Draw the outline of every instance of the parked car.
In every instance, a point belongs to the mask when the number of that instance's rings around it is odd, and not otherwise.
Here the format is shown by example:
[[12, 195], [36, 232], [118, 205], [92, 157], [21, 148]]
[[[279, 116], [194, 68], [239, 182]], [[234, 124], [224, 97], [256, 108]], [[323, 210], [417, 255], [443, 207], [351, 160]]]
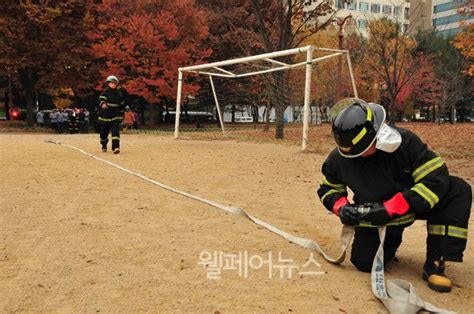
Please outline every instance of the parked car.
[[238, 123], [251, 123], [253, 122], [253, 118], [249, 116], [245, 116], [241, 117], [235, 117], [235, 122]]
[[[180, 121], [184, 122], [195, 123], [213, 122], [215, 121], [212, 113], [204, 111], [190, 111], [184, 112], [185, 111], [181, 112], [181, 117]], [[164, 117], [165, 121], [174, 121], [175, 119], [176, 112], [174, 111], [169, 111], [169, 116], [165, 111], [164, 113]]]

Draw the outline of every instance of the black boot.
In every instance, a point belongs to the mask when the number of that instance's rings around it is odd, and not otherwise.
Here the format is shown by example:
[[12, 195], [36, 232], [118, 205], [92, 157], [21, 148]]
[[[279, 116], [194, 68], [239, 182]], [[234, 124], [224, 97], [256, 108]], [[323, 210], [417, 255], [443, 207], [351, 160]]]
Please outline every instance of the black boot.
[[430, 289], [440, 292], [450, 292], [452, 284], [451, 280], [444, 274], [445, 265], [443, 260], [431, 261], [427, 260], [423, 268], [423, 279], [427, 281]]

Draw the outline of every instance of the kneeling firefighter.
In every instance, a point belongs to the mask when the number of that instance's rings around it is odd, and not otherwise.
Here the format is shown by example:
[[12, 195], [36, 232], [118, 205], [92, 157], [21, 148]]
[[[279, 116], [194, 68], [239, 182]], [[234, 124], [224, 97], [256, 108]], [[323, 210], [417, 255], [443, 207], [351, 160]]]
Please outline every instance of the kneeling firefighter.
[[[384, 247], [384, 257], [386, 264], [392, 260], [401, 243], [404, 229], [419, 219], [427, 221], [427, 239], [426, 258], [423, 268], [422, 276], [431, 289], [441, 292], [451, 292], [452, 283], [445, 273], [445, 261], [462, 262], [467, 240], [468, 223], [472, 200], [472, 191], [470, 185], [460, 178], [450, 176], [445, 162], [422, 142], [418, 136], [408, 130], [385, 124], [386, 113], [382, 106], [354, 98], [347, 98], [335, 104], [331, 112], [332, 124], [332, 132], [338, 147], [329, 154], [322, 167], [323, 178], [317, 193], [325, 207], [339, 217], [343, 224], [355, 226], [355, 234], [352, 246], [351, 261], [360, 271], [370, 272], [373, 260], [380, 242], [376, 226], [387, 225], [387, 231]], [[353, 202], [349, 201], [346, 188], [350, 188], [354, 193]]]

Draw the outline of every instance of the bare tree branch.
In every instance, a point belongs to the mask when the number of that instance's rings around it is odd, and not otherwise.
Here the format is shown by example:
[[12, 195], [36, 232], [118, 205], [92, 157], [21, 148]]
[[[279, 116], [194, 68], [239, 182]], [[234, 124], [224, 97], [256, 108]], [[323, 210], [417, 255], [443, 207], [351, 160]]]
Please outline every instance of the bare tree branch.
[[262, 12], [257, 0], [251, 0], [252, 5], [256, 15], [258, 24], [259, 26], [261, 35], [264, 42], [265, 47], [267, 50], [269, 52], [274, 50], [274, 48], [269, 37], [269, 33], [266, 29]]

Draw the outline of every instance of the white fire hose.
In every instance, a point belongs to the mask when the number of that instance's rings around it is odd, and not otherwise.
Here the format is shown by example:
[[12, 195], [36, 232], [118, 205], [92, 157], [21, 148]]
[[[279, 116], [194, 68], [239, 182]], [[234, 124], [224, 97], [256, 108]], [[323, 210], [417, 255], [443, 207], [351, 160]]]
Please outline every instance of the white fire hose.
[[[378, 227], [380, 244], [374, 259], [371, 272], [371, 284], [373, 294], [383, 303], [390, 313], [416, 313], [421, 310], [427, 311], [433, 313], [456, 313], [451, 311], [438, 308], [431, 304], [424, 301], [416, 294], [415, 289], [411, 283], [400, 279], [392, 280], [388, 280], [385, 285], [384, 268], [384, 258], [383, 248], [386, 231], [386, 226]], [[335, 259], [326, 254], [319, 244], [313, 240], [297, 237], [275, 227], [251, 215], [243, 209], [237, 207], [227, 206], [178, 190], [138, 173], [132, 171], [116, 164], [91, 154], [79, 148], [53, 140], [45, 140], [46, 143], [51, 143], [69, 147], [78, 151], [85, 155], [97, 160], [105, 163], [148, 182], [159, 186], [164, 189], [226, 211], [231, 213], [240, 215], [263, 227], [304, 248], [314, 250], [321, 254], [328, 262], [335, 264], [340, 264], [345, 260], [346, 252], [350, 244], [355, 231], [354, 227], [345, 225], [342, 227], [341, 242], [342, 247], [340, 255]]]

